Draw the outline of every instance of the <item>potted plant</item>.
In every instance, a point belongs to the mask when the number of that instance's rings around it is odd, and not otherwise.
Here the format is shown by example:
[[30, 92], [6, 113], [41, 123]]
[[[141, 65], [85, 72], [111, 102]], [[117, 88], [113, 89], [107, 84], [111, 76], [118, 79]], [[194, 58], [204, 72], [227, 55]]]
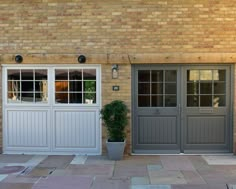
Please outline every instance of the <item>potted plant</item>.
[[119, 100], [115, 100], [110, 103], [105, 105], [102, 109], [100, 113], [101, 113], [101, 117], [107, 130], [108, 138], [106, 142], [107, 147], [107, 151], [109, 159], [116, 160], [121, 160], [123, 156], [125, 144], [125, 128], [128, 122], [127, 113], [128, 113], [128, 109], [124, 102]]

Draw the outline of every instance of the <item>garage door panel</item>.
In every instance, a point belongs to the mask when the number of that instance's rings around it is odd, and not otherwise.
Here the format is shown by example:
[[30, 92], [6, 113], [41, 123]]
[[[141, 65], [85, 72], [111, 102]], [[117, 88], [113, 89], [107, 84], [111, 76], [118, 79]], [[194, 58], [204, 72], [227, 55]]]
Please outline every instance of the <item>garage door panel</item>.
[[49, 112], [46, 110], [26, 110], [22, 111], [16, 110], [7, 110], [6, 113], [8, 126], [7, 129], [7, 147], [17, 147], [32, 148], [32, 147], [36, 148], [49, 147], [48, 134], [48, 116]]
[[152, 117], [147, 116], [143, 117], [139, 117], [139, 122], [138, 120], [139, 126], [138, 132], [139, 138], [139, 144], [176, 144], [177, 142], [176, 130], [177, 124], [176, 117]]
[[78, 111], [74, 110], [72, 111], [56, 110], [55, 113], [55, 126], [54, 124], [55, 131], [54, 129], [55, 135], [55, 148], [62, 148], [66, 149], [75, 148], [96, 148], [97, 130], [98, 117], [97, 113], [98, 114], [96, 110], [82, 110]]
[[199, 117], [192, 116], [188, 116], [187, 123], [187, 144], [224, 144], [225, 142], [226, 125], [225, 116], [197, 116]]

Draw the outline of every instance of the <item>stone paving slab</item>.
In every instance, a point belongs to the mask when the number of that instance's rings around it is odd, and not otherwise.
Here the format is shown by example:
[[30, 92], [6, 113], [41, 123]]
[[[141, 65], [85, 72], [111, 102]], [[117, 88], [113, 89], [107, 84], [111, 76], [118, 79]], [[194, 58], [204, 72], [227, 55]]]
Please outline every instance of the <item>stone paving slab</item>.
[[184, 176], [185, 179], [188, 184], [206, 184], [206, 183], [202, 177], [200, 176], [198, 172], [194, 171], [181, 171]]
[[219, 155], [215, 156], [211, 155], [203, 155], [202, 157], [204, 158], [209, 165], [236, 165], [236, 156], [232, 155]]
[[96, 165], [94, 164], [101, 165], [106, 165], [106, 164], [110, 165], [114, 165], [115, 163], [115, 161], [111, 160], [109, 160], [107, 156], [88, 156], [87, 160], [85, 162], [86, 166], [87, 164], [90, 165]]
[[8, 183], [29, 183], [33, 184], [37, 182], [39, 179], [39, 177], [33, 177], [23, 176], [13, 175], [9, 175], [1, 182]]
[[130, 189], [172, 189], [170, 185], [134, 185], [130, 187], [132, 188]]
[[0, 182], [4, 180], [8, 175], [6, 174], [0, 174]]
[[131, 177], [131, 185], [149, 185], [150, 183], [149, 177]]
[[107, 176], [112, 177], [113, 173], [113, 171], [114, 167], [111, 165], [71, 165], [66, 169], [57, 169], [51, 174], [56, 176], [71, 175], [90, 175], [92, 176], [103, 175]]
[[227, 184], [228, 188], [229, 189], [236, 189], [236, 185], [229, 184], [228, 186]]
[[32, 189], [33, 184], [27, 183], [6, 183], [0, 182], [0, 189]]
[[136, 166], [132, 165], [122, 165], [122, 166], [118, 164], [115, 165], [114, 173], [114, 177], [123, 177], [121, 176], [130, 177], [143, 177], [148, 176], [147, 166], [145, 165], [134, 165]]
[[188, 160], [188, 156], [176, 156], [172, 155], [174, 156], [161, 156], [161, 161], [164, 169], [167, 170], [189, 170], [194, 171], [195, 169], [193, 165], [189, 159]]
[[187, 184], [187, 183], [183, 175], [180, 171], [173, 171], [165, 170], [162, 170], [158, 171], [149, 171], [149, 175], [151, 184]]
[[213, 168], [209, 165], [208, 164], [200, 155], [195, 155], [197, 156], [193, 155], [195, 156], [188, 156], [188, 158], [196, 170], [209, 170]]
[[95, 179], [92, 185], [91, 189], [130, 189], [130, 183], [129, 179], [125, 178], [127, 179], [118, 178], [120, 179], [115, 178], [117, 179], [111, 178], [99, 177]]
[[172, 189], [227, 189], [227, 186], [224, 184], [215, 184], [207, 185], [209, 184], [197, 185], [190, 185], [186, 184], [188, 185], [172, 185]]
[[17, 173], [22, 171], [26, 168], [23, 166], [5, 166], [1, 168], [0, 169], [0, 174], [8, 174]]
[[94, 177], [76, 176], [51, 176], [46, 179], [41, 179], [31, 188], [34, 189], [90, 189], [92, 184], [93, 178]]
[[45, 168], [38, 167], [34, 168], [30, 173], [29, 171], [28, 176], [35, 177], [46, 177], [53, 173], [55, 170], [55, 168]]
[[70, 164], [85, 164], [86, 160], [87, 160], [88, 156], [75, 156], [73, 160], [72, 160]]
[[32, 159], [33, 156], [31, 155], [10, 155], [0, 154], [0, 162], [3, 163], [25, 163], [31, 159]]
[[46, 168], [55, 168], [62, 169], [67, 167], [71, 162], [74, 158], [76, 156], [68, 155], [64, 156], [62, 155], [58, 156], [60, 155], [51, 155], [53, 156], [49, 156], [41, 162], [39, 163], [37, 167]]
[[138, 165], [144, 165], [146, 166], [148, 164], [156, 164], [161, 165], [161, 163], [160, 156], [156, 155], [158, 156], [149, 156], [143, 155], [141, 156], [125, 156], [123, 160], [119, 161], [116, 161], [116, 165], [122, 166], [126, 166], [129, 165], [127, 166]]

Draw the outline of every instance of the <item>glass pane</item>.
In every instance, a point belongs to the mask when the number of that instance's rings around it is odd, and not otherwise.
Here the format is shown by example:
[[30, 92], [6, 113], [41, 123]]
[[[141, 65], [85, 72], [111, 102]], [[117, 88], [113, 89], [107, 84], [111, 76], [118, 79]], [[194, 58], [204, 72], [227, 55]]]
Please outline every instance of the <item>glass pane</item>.
[[39, 91], [47, 92], [47, 86], [48, 88], [47, 83], [47, 81], [45, 80], [41, 81], [35, 81], [35, 91], [41, 92]]
[[199, 105], [199, 96], [193, 95], [188, 95], [187, 98], [187, 106], [190, 107], [198, 107]]
[[176, 75], [177, 77], [176, 73], [177, 74], [176, 70], [168, 70], [166, 71], [165, 72], [165, 81], [168, 82], [172, 82], [170, 81], [175, 82], [176, 80]]
[[55, 80], [68, 80], [68, 70], [56, 69], [55, 72]]
[[139, 83], [138, 86], [138, 94], [150, 94], [150, 84], [148, 83]]
[[210, 95], [204, 95], [200, 96], [200, 107], [212, 107], [212, 96]]
[[163, 82], [163, 71], [159, 70], [153, 70], [151, 71], [152, 75], [152, 82]]
[[70, 93], [70, 103], [75, 103], [82, 104], [82, 93]]
[[150, 96], [143, 96], [139, 95], [138, 98], [138, 106], [141, 107], [150, 107]]
[[8, 80], [20, 80], [20, 70], [8, 70]]
[[56, 81], [55, 83], [55, 87], [56, 91], [68, 91], [68, 81]]
[[176, 87], [176, 83], [166, 83], [165, 86], [165, 94], [176, 94], [177, 88]]
[[213, 101], [214, 108], [215, 107], [227, 106], [226, 105], [226, 100], [225, 95], [215, 95]]
[[163, 94], [163, 84], [161, 83], [152, 83], [152, 93], [150, 94]]
[[72, 80], [82, 80], [82, 70], [69, 70], [69, 79]]
[[84, 81], [84, 92], [95, 92], [96, 90], [96, 81]]
[[212, 81], [213, 77], [212, 79], [212, 70], [200, 70], [200, 80], [203, 81]]
[[21, 70], [21, 79], [24, 80], [34, 80], [34, 74], [33, 70]]
[[16, 92], [20, 91], [20, 81], [8, 81], [8, 91], [12, 91]]
[[199, 79], [199, 70], [188, 70], [187, 73], [187, 81], [198, 81]]
[[212, 83], [200, 83], [200, 94], [212, 94]]
[[176, 103], [177, 105], [176, 101], [177, 103], [176, 95], [166, 95], [165, 98], [165, 107], [176, 107]]
[[21, 94], [22, 96], [21, 98], [22, 102], [34, 102], [34, 93], [23, 93]]
[[152, 96], [152, 107], [163, 107], [163, 96], [161, 95], [159, 96]]
[[91, 104], [96, 103], [96, 93], [84, 93], [84, 103], [87, 104]]
[[68, 93], [56, 93], [55, 96], [56, 100], [55, 98], [56, 103], [68, 103]]
[[150, 82], [150, 70], [139, 70], [138, 73], [138, 81], [141, 82]]
[[82, 81], [70, 81], [69, 84], [70, 87], [68, 88], [70, 88], [69, 91], [76, 92], [82, 92]]
[[10, 92], [8, 92], [8, 102], [14, 102], [14, 103], [16, 102], [20, 102], [21, 98], [20, 97], [20, 93]]
[[48, 100], [48, 98], [46, 94], [42, 93], [35, 93], [35, 102], [47, 102]]
[[22, 91], [34, 91], [34, 82], [32, 81], [22, 81], [21, 83]]
[[214, 83], [214, 94], [225, 94], [225, 83]]
[[47, 70], [35, 70], [35, 80], [47, 80]]
[[190, 82], [192, 83], [187, 83], [187, 94], [199, 94], [199, 82]]
[[83, 79], [86, 80], [96, 80], [96, 69], [84, 69], [83, 72]]
[[225, 81], [226, 73], [226, 71], [224, 70], [214, 70], [213, 80], [218, 81]]

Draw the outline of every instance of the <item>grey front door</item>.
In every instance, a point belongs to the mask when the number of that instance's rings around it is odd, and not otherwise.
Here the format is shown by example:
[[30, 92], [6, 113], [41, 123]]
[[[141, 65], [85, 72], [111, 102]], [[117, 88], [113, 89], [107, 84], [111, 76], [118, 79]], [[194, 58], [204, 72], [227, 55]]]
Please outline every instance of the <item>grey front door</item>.
[[182, 66], [178, 65], [174, 66], [144, 65], [134, 65], [132, 70], [133, 84], [132, 90], [133, 94], [133, 153], [178, 153], [183, 152], [187, 153], [196, 152], [227, 152], [231, 151], [230, 120], [230, 66]]

